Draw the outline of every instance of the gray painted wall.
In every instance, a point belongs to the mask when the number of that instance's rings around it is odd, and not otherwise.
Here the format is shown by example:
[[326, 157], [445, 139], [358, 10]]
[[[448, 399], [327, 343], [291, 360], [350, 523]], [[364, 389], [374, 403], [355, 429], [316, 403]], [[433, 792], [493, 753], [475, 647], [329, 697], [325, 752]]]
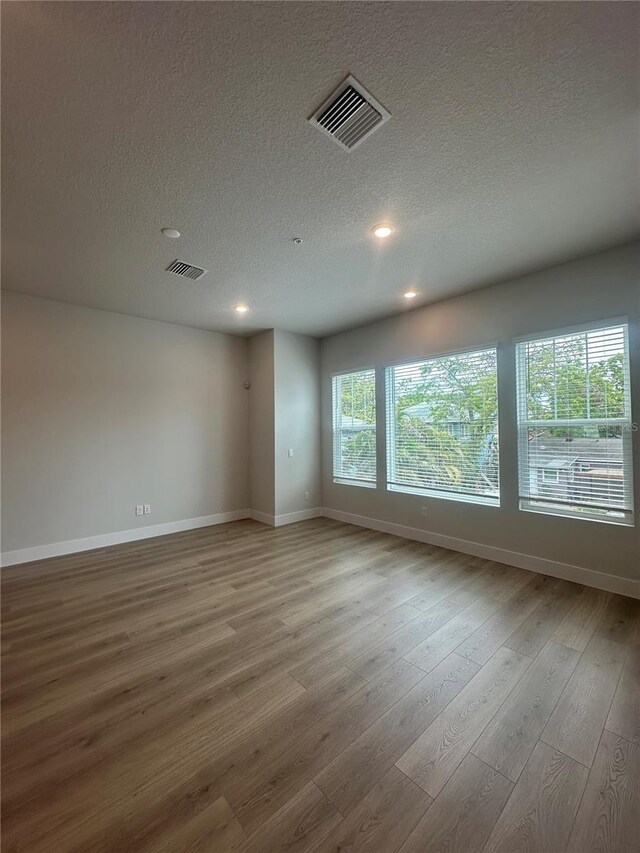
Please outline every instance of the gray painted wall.
[[[633, 419], [640, 422], [640, 242], [327, 338], [321, 344], [305, 336], [270, 330], [248, 340], [10, 293], [3, 293], [2, 390], [2, 549], [8, 551], [252, 507], [270, 517], [322, 506], [624, 577], [635, 577], [640, 566], [640, 525], [633, 528], [519, 512], [517, 505], [514, 366], [512, 337], [627, 315], [631, 328]], [[331, 473], [330, 373], [499, 342], [501, 473], [502, 508], [385, 492], [382, 482], [375, 490], [333, 484]], [[636, 506], [640, 505], [639, 433], [634, 433]], [[318, 399], [322, 407], [322, 473], [318, 469]], [[151, 516], [135, 517], [135, 504], [151, 503]], [[427, 518], [420, 517], [420, 506], [428, 506]], [[250, 393], [241, 386], [250, 377]], [[377, 437], [383, 449], [384, 428]]]
[[[275, 514], [279, 515], [306, 510], [321, 505], [320, 381], [320, 352], [319, 341], [311, 337], [275, 330]], [[290, 447], [294, 452], [294, 457], [287, 457]], [[309, 499], [305, 500], [305, 491], [310, 493]]]
[[[494, 286], [324, 339], [321, 348], [323, 447], [323, 499], [326, 507], [632, 579], [640, 574], [640, 517], [633, 528], [524, 512], [518, 510], [514, 347], [513, 337], [555, 330], [597, 320], [627, 316], [630, 322], [633, 418], [640, 423], [640, 242]], [[331, 444], [331, 372], [375, 366], [499, 342], [499, 377], [501, 488], [502, 507], [497, 508], [385, 491], [383, 457], [379, 461], [379, 482], [377, 490], [333, 484]], [[635, 505], [640, 507], [640, 433], [634, 433]], [[378, 451], [384, 450], [384, 429], [378, 428]], [[427, 506], [428, 517], [421, 517], [420, 507]]]
[[[246, 339], [5, 292], [2, 297], [3, 317], [2, 364], [2, 548], [5, 552], [250, 508], [271, 518], [321, 505], [319, 346], [318, 340], [272, 329]], [[136, 504], [151, 504], [151, 515], [135, 516]], [[252, 382], [249, 392], [242, 385], [248, 378]]]
[[249, 395], [249, 445], [248, 449], [250, 478], [250, 506], [253, 510], [271, 516], [275, 515], [275, 459], [274, 455], [275, 435], [274, 339], [274, 330], [268, 330], [250, 338], [248, 342], [248, 374], [251, 384]]
[[[246, 508], [249, 499], [247, 447], [248, 395], [241, 384], [247, 377], [246, 340], [236, 337], [65, 304], [6, 292], [2, 295], [2, 550], [7, 551]], [[152, 515], [135, 517], [134, 505], [150, 503]]]

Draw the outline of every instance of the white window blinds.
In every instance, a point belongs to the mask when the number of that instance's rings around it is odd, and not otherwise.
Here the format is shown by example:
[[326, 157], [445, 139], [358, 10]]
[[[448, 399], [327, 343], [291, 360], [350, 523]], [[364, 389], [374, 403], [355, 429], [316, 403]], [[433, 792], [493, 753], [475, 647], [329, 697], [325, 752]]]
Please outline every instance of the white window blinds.
[[497, 357], [496, 348], [474, 352], [455, 354], [388, 368], [386, 381], [387, 441], [387, 477], [389, 490], [454, 498], [484, 503], [499, 504]]
[[375, 371], [373, 369], [333, 376], [332, 392], [333, 440], [333, 471], [334, 481], [352, 483], [356, 485], [374, 485], [376, 481], [376, 415], [375, 392]]
[[629, 370], [628, 330], [626, 325], [616, 325], [521, 342], [516, 345], [517, 372], [519, 468], [520, 505], [523, 509], [632, 524], [632, 433]]

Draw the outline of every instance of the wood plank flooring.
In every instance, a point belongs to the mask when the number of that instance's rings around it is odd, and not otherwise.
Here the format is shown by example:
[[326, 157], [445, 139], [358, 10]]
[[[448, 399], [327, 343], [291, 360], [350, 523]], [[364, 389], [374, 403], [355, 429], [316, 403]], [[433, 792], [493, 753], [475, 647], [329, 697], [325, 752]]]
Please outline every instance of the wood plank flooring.
[[86, 851], [206, 853], [399, 853], [637, 853], [640, 848], [640, 602], [563, 581], [330, 520], [319, 519], [275, 529], [248, 520], [7, 569], [2, 572], [3, 613], [2, 848], [5, 853], [82, 853]]

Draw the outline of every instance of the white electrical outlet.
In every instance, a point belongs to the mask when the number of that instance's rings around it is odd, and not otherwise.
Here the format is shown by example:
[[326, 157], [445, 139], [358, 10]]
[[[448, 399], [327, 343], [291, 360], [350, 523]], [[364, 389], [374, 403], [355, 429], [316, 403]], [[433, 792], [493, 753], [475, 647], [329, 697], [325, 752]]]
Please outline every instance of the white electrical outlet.
[[145, 515], [150, 514], [151, 511], [150, 506], [151, 505], [148, 504], [144, 505], [144, 513]]
[[138, 516], [142, 516], [144, 513], [144, 509], [143, 505], [136, 505], [135, 510], [135, 515]]
[[293, 458], [294, 454], [294, 450], [293, 448], [289, 448], [288, 451], [288, 458]]
[[305, 491], [304, 495], [304, 499], [307, 501], [310, 500], [311, 496], [311, 492], [309, 491]]
[[426, 517], [428, 514], [428, 509], [426, 506], [422, 506], [421, 509], [421, 513], [420, 513], [422, 517]]

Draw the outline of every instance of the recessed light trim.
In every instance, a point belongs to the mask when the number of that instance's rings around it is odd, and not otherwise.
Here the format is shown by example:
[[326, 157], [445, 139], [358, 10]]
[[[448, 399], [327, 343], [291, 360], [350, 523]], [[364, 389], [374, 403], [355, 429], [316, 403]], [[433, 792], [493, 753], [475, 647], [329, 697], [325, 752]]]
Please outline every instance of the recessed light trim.
[[167, 227], [161, 229], [161, 233], [165, 236], [172, 239], [176, 239], [180, 237], [181, 233], [176, 229]]
[[413, 290], [409, 290], [404, 293], [404, 298], [408, 300], [414, 299], [417, 295], [417, 291]]
[[236, 313], [240, 314], [244, 314], [248, 312], [249, 311], [249, 307], [245, 304], [236, 304], [233, 309]]
[[394, 226], [388, 223], [380, 223], [373, 226], [371, 230], [374, 236], [378, 239], [385, 239], [392, 235], [395, 230]]

